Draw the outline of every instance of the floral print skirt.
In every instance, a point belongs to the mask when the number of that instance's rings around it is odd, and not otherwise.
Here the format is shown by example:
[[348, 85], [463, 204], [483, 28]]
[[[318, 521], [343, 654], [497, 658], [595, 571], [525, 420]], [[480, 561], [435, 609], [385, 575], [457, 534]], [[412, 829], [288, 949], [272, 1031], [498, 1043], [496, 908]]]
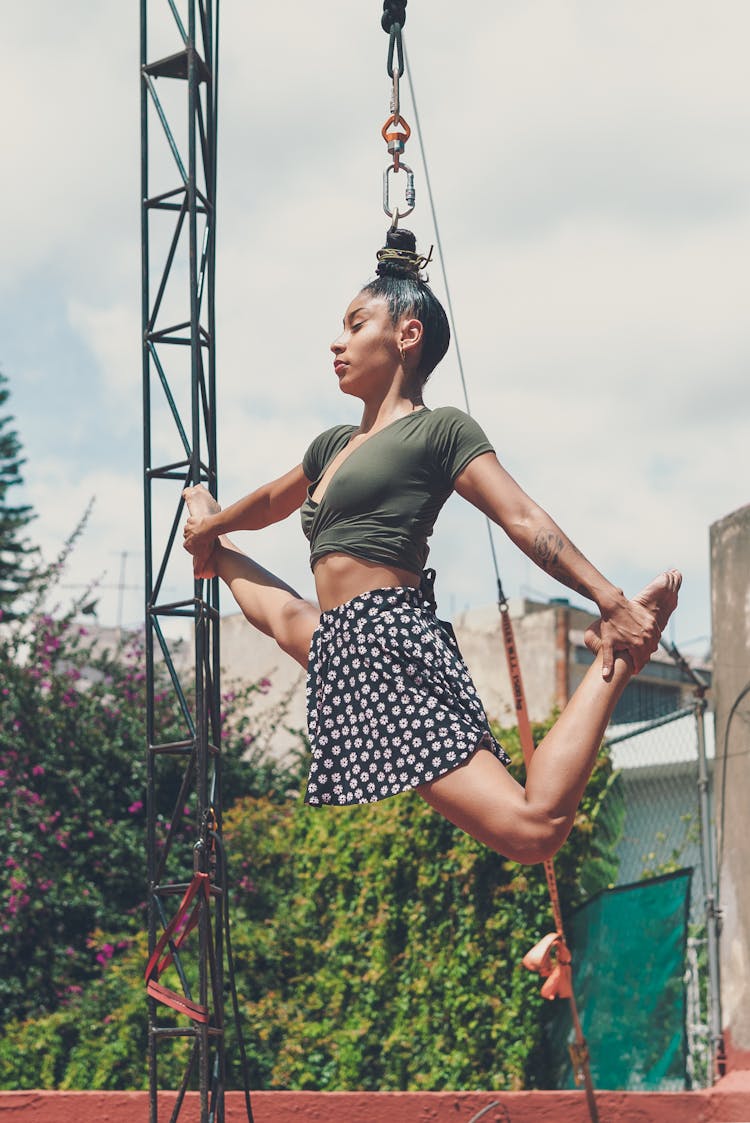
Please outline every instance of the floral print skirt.
[[311, 642], [307, 684], [307, 712], [312, 755], [306, 803], [343, 805], [374, 802], [433, 780], [467, 761], [479, 747], [487, 748], [506, 766], [511, 760], [492, 735], [479, 697], [453, 637], [425, 601], [420, 591], [406, 586], [366, 592], [322, 615]]

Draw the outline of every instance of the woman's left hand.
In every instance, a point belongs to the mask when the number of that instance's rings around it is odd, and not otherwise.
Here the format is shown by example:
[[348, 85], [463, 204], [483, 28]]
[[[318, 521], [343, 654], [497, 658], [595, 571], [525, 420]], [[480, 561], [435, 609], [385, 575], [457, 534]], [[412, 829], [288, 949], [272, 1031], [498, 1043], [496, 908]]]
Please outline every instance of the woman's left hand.
[[586, 631], [584, 638], [587, 646], [596, 653], [601, 648], [603, 655], [603, 676], [608, 679], [613, 669], [615, 655], [620, 653], [629, 655], [633, 664], [634, 672], [638, 673], [647, 663], [659, 646], [660, 632], [654, 613], [637, 601], [630, 601], [621, 593], [621, 598], [602, 610], [601, 619]]

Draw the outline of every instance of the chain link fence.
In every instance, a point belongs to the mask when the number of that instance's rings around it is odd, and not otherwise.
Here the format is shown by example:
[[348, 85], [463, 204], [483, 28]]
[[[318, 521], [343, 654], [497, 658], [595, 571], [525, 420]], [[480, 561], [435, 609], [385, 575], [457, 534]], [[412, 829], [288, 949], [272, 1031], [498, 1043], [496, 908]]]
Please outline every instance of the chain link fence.
[[[688, 867], [693, 870], [690, 912], [690, 933], [686, 969], [688, 1079], [693, 1087], [707, 1086], [711, 1081], [711, 1054], [708, 1004], [706, 902], [707, 891], [706, 878], [713, 879], [713, 873], [704, 871], [702, 840], [698, 713], [695, 706], [688, 706], [646, 721], [631, 721], [611, 727], [608, 742], [615, 768], [620, 772], [625, 804], [625, 819], [619, 847], [619, 884], [624, 885]], [[708, 781], [708, 806], [713, 808], [713, 781], [715, 750], [713, 714], [703, 715]], [[704, 827], [714, 832], [713, 820]]]

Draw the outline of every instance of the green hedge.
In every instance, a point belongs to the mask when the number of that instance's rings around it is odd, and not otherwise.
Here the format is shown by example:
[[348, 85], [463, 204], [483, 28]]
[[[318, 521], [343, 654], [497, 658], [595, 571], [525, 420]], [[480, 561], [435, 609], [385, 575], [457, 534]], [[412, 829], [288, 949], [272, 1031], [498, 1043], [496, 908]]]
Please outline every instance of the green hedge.
[[[517, 1088], [546, 1086], [540, 983], [520, 966], [521, 956], [551, 925], [542, 867], [521, 867], [492, 853], [448, 824], [413, 793], [362, 808], [315, 808], [258, 797], [241, 800], [226, 814], [225, 833], [233, 875], [232, 932], [252, 1081], [254, 1088], [366, 1089]], [[0, 1087], [137, 1088], [145, 1086], [146, 1019], [142, 974], [145, 947], [142, 937], [112, 954], [98, 980], [47, 1018], [9, 1023], [0, 1042]], [[556, 862], [564, 908], [613, 880], [612, 849], [623, 809], [607, 758], [599, 759], [572, 834]], [[164, 1087], [179, 1078], [185, 1042], [160, 1052], [160, 1081]], [[229, 1039], [231, 1084], [239, 1084], [236, 1050]], [[514, 733], [501, 732], [502, 741], [518, 756]], [[95, 937], [116, 948], [116, 934]]]

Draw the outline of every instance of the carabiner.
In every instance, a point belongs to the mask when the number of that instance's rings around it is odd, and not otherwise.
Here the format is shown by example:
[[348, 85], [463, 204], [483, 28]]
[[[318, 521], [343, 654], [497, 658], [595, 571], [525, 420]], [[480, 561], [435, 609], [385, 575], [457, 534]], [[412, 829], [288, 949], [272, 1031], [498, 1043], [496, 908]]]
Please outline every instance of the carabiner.
[[[383, 209], [388, 217], [395, 218], [396, 224], [399, 218], [404, 218], [414, 211], [416, 197], [414, 182], [414, 174], [411, 168], [402, 163], [398, 166], [394, 163], [386, 168], [383, 178]], [[403, 169], [407, 174], [407, 179], [405, 191], [405, 200], [408, 208], [402, 211], [397, 207], [392, 210], [390, 204], [390, 185], [389, 176], [391, 172], [398, 172]]]

